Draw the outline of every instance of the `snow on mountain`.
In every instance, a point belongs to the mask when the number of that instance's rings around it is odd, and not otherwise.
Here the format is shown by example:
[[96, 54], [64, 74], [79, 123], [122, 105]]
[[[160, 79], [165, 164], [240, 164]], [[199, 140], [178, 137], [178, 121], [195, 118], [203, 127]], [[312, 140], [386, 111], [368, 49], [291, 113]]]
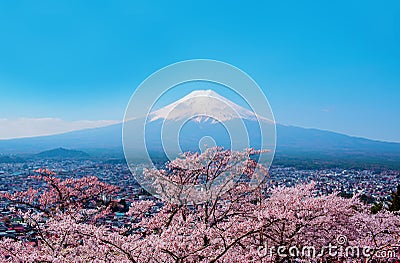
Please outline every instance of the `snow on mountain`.
[[[177, 121], [191, 119], [197, 122], [207, 121], [210, 120], [213, 122], [222, 122], [235, 119], [239, 119], [256, 120], [257, 118], [255, 113], [245, 108], [238, 105], [215, 92], [211, 90], [195, 90], [184, 97], [166, 106], [150, 113], [149, 118], [150, 122], [161, 119], [166, 120], [173, 120]], [[258, 116], [258, 120], [271, 121], [266, 118]]]

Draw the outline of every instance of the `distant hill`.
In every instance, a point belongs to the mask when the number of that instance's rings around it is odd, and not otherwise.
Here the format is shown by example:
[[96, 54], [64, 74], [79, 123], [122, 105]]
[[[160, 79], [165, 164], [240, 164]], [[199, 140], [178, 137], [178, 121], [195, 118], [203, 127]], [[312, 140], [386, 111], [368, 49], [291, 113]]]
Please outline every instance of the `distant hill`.
[[22, 158], [18, 156], [12, 155], [0, 155], [0, 163], [21, 163], [25, 162], [25, 159]]
[[41, 152], [35, 155], [35, 157], [50, 159], [60, 159], [58, 158], [67, 159], [81, 159], [90, 157], [91, 156], [87, 153], [83, 151], [66, 149], [64, 148], [58, 148], [54, 149]]

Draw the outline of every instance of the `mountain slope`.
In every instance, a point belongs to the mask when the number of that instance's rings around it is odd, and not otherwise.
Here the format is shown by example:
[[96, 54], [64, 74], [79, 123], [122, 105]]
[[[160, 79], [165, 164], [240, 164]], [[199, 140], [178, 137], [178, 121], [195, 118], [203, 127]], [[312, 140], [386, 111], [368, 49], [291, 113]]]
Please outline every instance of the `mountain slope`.
[[316, 129], [309, 129], [292, 126], [281, 125], [277, 125], [278, 135], [278, 141], [277, 148], [283, 151], [310, 152], [310, 151], [321, 152], [346, 153], [379, 155], [380, 154], [387, 154], [400, 155], [400, 143], [386, 142], [350, 136], [334, 132]]
[[38, 153], [47, 150], [61, 147], [71, 149], [90, 149], [94, 150], [98, 149], [111, 150], [122, 149], [122, 124], [117, 124], [109, 126], [98, 128], [75, 131], [61, 134], [46, 136], [41, 136], [29, 138], [25, 138], [4, 140], [0, 140], [0, 153], [7, 154], [13, 154], [20, 153], [27, 154]]
[[[314, 129], [306, 129], [298, 127], [281, 125], [277, 124], [277, 153], [307, 153], [342, 154], [376, 156], [380, 155], [393, 156], [400, 156], [400, 143], [396, 143], [384, 142], [349, 136], [333, 132]], [[122, 128], [121, 124], [114, 125], [100, 128], [83, 130], [56, 135], [17, 139], [5, 140], [0, 140], [0, 153], [5, 154], [30, 153], [37, 153], [42, 151], [60, 147], [72, 149], [106, 150], [104, 151], [122, 149], [122, 138], [121, 134]]]

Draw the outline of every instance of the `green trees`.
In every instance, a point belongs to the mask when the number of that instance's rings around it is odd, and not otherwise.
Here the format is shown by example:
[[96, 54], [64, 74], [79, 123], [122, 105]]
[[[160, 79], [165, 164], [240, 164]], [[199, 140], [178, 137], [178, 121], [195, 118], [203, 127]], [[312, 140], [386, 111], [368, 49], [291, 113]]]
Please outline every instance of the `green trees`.
[[400, 211], [400, 185], [397, 186], [397, 191], [392, 194], [392, 198], [391, 202], [389, 206], [389, 211]]
[[[392, 212], [399, 211], [400, 211], [400, 185], [398, 185], [397, 188], [396, 192], [393, 192], [391, 196], [391, 200], [385, 204], [386, 209]], [[372, 214], [375, 214], [382, 210], [384, 207], [384, 203], [380, 202], [372, 205], [371, 210]]]

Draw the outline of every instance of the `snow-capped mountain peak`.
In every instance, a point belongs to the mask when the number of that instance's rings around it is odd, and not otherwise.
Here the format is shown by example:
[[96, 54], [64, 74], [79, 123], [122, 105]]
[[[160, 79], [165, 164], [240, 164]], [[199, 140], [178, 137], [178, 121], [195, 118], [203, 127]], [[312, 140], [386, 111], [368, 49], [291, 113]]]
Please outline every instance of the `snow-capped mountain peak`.
[[[175, 121], [193, 119], [198, 122], [210, 120], [213, 121], [218, 121], [222, 122], [234, 119], [241, 119], [256, 120], [257, 118], [255, 113], [247, 109], [236, 104], [212, 90], [195, 90], [184, 97], [160, 109], [151, 112], [148, 120], [153, 121], [161, 119], [168, 120], [177, 120]], [[267, 120], [266, 118], [260, 117], [258, 119]]]

